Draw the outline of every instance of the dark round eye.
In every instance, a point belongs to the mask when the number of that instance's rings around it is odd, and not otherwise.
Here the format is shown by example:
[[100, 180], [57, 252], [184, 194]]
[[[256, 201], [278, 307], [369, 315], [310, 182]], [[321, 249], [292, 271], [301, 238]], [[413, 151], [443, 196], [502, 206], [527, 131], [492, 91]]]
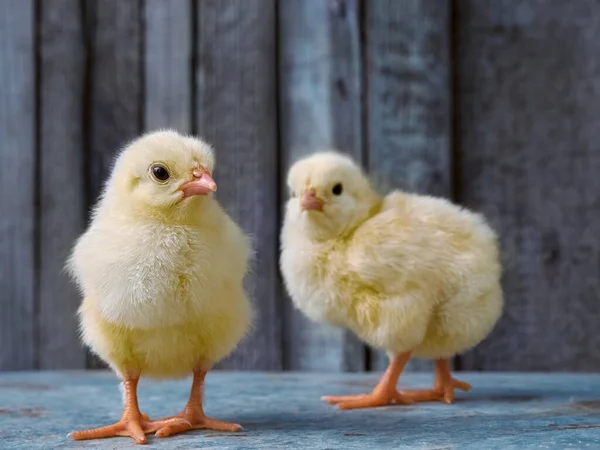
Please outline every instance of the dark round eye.
[[332, 189], [332, 193], [335, 195], [341, 195], [341, 194], [343, 191], [343, 187], [341, 183], [338, 183], [334, 185]]
[[151, 172], [154, 178], [160, 182], [164, 182], [168, 180], [170, 175], [168, 171], [164, 166], [159, 164], [156, 164], [151, 167]]

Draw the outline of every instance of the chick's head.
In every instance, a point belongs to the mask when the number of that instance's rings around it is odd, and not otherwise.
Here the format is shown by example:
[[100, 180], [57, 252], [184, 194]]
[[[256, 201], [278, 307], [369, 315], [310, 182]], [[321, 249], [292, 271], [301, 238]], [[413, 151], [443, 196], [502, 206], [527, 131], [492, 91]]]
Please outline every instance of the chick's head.
[[212, 177], [215, 161], [213, 151], [208, 144], [198, 139], [169, 130], [144, 134], [125, 148], [118, 158], [106, 188], [105, 197], [114, 198], [134, 208], [163, 212], [184, 208], [193, 202], [198, 202], [208, 194], [216, 190], [217, 186]]
[[371, 187], [367, 178], [359, 166], [349, 157], [334, 151], [325, 151], [316, 153], [296, 162], [289, 170], [287, 181], [290, 194], [286, 209], [286, 220], [296, 224], [310, 237], [317, 240], [326, 240], [338, 237], [346, 231], [353, 228], [369, 216], [370, 212], [378, 201], [378, 197]]

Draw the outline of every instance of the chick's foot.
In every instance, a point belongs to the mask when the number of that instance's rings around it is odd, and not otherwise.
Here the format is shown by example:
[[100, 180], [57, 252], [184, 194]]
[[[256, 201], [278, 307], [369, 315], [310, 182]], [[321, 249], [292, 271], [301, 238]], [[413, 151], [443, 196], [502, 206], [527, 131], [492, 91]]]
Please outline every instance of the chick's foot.
[[410, 357], [410, 352], [397, 355], [391, 359], [390, 364], [386, 371], [372, 393], [349, 396], [326, 396], [321, 398], [328, 403], [336, 405], [338, 409], [342, 410], [385, 406], [392, 404], [399, 404], [406, 405], [414, 403], [412, 399], [396, 391], [396, 385], [399, 377], [406, 363]]
[[166, 437], [192, 429], [206, 429], [218, 431], [222, 431], [235, 432], [243, 429], [240, 424], [224, 422], [206, 417], [202, 408], [204, 380], [207, 370], [202, 368], [194, 371], [194, 376], [189, 400], [183, 411], [177, 416], [164, 420], [173, 420], [175, 419], [184, 420], [184, 423], [177, 423], [169, 424], [159, 429], [156, 433], [156, 437]]
[[454, 389], [460, 389], [464, 391], [468, 391], [472, 388], [469, 384], [452, 378], [450, 381], [442, 386], [427, 390], [401, 391], [402, 395], [416, 402], [423, 402], [442, 401], [448, 404], [454, 403]]
[[179, 427], [190, 424], [184, 419], [179, 417], [153, 421], [146, 415], [140, 413], [136, 393], [138, 378], [134, 378], [124, 380], [125, 408], [122, 416], [119, 422], [111, 425], [88, 430], [76, 431], [69, 434], [74, 440], [83, 440], [96, 439], [120, 436], [128, 436], [132, 438], [139, 444], [146, 444], [147, 440], [145, 435], [153, 433], [160, 429], [168, 426]]
[[435, 383], [433, 389], [409, 391], [402, 391], [401, 394], [415, 402], [422, 402], [441, 401], [447, 404], [454, 404], [454, 389], [459, 389], [465, 391], [469, 391], [472, 387], [467, 383], [456, 379], [451, 376], [449, 364], [447, 360], [437, 360], [435, 368]]
[[233, 423], [224, 422], [206, 417], [200, 405], [188, 405], [179, 415], [169, 419], [183, 419], [183, 423], [177, 423], [169, 424], [159, 429], [156, 433], [156, 437], [165, 437], [180, 433], [192, 429], [204, 429], [220, 431], [236, 432], [242, 430], [241, 425]]
[[349, 396], [326, 396], [321, 398], [326, 401], [326, 402], [337, 406], [337, 408], [342, 410], [386, 406], [392, 404], [399, 404], [406, 405], [414, 403], [414, 401], [394, 390], [389, 392], [373, 392], [368, 394], [364, 394]]
[[130, 415], [122, 417], [120, 421], [114, 424], [108, 426], [87, 430], [73, 432], [69, 434], [74, 440], [83, 440], [96, 439], [120, 436], [127, 436], [132, 438], [139, 444], [146, 444], [147, 440], [145, 435], [153, 433], [165, 427], [182, 427], [191, 425], [184, 419], [179, 417], [154, 421], [147, 420], [141, 415], [135, 416], [131, 414]]

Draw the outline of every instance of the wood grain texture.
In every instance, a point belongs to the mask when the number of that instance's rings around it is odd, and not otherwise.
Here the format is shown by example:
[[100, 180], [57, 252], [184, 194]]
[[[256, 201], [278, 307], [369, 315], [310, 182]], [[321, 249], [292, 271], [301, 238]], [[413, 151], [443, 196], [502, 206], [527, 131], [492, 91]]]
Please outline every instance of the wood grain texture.
[[191, 65], [192, 61], [192, 0], [186, 0], [145, 0], [145, 73], [144, 124], [147, 131], [159, 128], [173, 128], [184, 133], [191, 133], [192, 91]]
[[506, 313], [490, 338], [462, 360], [466, 369], [515, 370], [600, 371], [600, 335], [597, 331], [599, 322], [600, 262], [600, 147], [600, 62], [598, 50], [600, 39], [600, 2], [589, 0], [571, 2], [531, 0], [494, 2], [473, 0], [458, 3], [458, 55], [460, 166], [461, 200], [467, 205], [485, 212], [500, 234], [503, 252]]
[[[307, 154], [326, 148], [335, 148], [351, 155], [360, 163], [363, 156], [361, 114], [361, 89], [360, 42], [357, 0], [323, 1], [286, 0], [279, 4], [279, 71], [280, 75], [279, 100], [282, 164], [281, 181], [282, 201], [287, 201], [286, 171], [294, 162]], [[285, 299], [285, 323], [284, 332], [285, 368], [293, 370], [326, 371], [360, 371], [365, 369], [365, 349], [361, 342], [349, 332], [309, 321], [300, 311], [295, 309], [286, 294]]]
[[35, 76], [35, 30], [34, 5], [32, 0], [6, 0], [3, 4], [0, 19], [0, 158], [7, 163], [7, 168], [0, 177], [0, 209], [2, 217], [0, 221], [0, 350], [0, 370], [31, 369], [36, 365], [36, 339], [35, 332], [36, 314], [35, 237], [36, 191], [36, 165]]
[[[0, 370], [83, 367], [84, 353], [75, 332], [78, 298], [62, 270], [67, 251], [82, 228], [109, 172], [115, 153], [143, 130], [169, 126], [184, 132], [198, 131], [216, 146], [220, 201], [252, 237], [258, 254], [247, 283], [259, 311], [254, 333], [221, 368], [339, 371], [382, 370], [388, 362], [377, 352], [368, 352], [354, 336], [309, 322], [291, 307], [279, 281], [277, 245], [287, 168], [298, 158], [321, 147], [337, 147], [363, 161], [381, 189], [401, 188], [454, 198], [486, 215], [501, 237], [507, 312], [488, 340], [460, 359], [462, 370], [600, 370], [599, 308], [600, 124], [600, 3], [595, 0], [419, 0], [3, 0], [0, 17], [0, 156], [10, 164], [0, 177]], [[452, 110], [456, 112], [453, 147], [450, 143]], [[408, 370], [430, 368], [417, 361]], [[98, 367], [98, 361], [89, 357], [87, 367]]]
[[83, 30], [81, 3], [77, 0], [46, 0], [40, 3], [39, 42], [39, 78], [40, 100], [39, 104], [40, 136], [39, 164], [40, 202], [39, 229], [40, 233], [39, 319], [36, 325], [39, 330], [39, 366], [43, 369], [62, 369], [84, 368], [86, 363], [85, 351], [78, 336], [76, 311], [80, 301], [78, 293], [63, 270], [67, 257], [75, 240], [84, 228], [85, 212], [84, 123], [85, 45]]
[[87, 0], [86, 5], [91, 44], [90, 52], [91, 62], [89, 105], [89, 131], [90, 157], [89, 174], [91, 186], [91, 194], [90, 201], [95, 202], [103, 184], [110, 172], [115, 154], [131, 140], [137, 137], [141, 130], [143, 97], [142, 60], [141, 52], [143, 35], [141, 2], [135, 1], [104, 0], [100, 1]]
[[[116, 153], [139, 135], [142, 129], [143, 107], [143, 68], [142, 61], [143, 19], [142, 3], [137, 1], [104, 0], [100, 1], [86, 0], [86, 10], [89, 51], [87, 97], [87, 135], [88, 153], [87, 159], [88, 205], [94, 204], [111, 170]], [[99, 364], [96, 358], [90, 357], [90, 365], [95, 366]]]
[[[205, 390], [206, 413], [212, 417], [240, 423], [245, 429], [237, 433], [203, 431], [187, 432], [164, 440], [148, 434], [148, 447], [168, 450], [195, 448], [240, 450], [245, 449], [294, 449], [395, 450], [399, 449], [430, 450], [436, 449], [495, 450], [540, 448], [554, 450], [594, 448], [598, 446], [600, 379], [596, 374], [545, 374], [463, 373], [460, 377], [474, 386], [471, 392], [458, 392], [455, 405], [428, 403], [406, 406], [394, 406], [357, 411], [341, 411], [320, 401], [320, 396], [328, 394], [359, 394], [375, 385], [377, 374], [337, 374], [212, 372], [208, 375]], [[82, 442], [66, 437], [68, 432], [104, 425], [118, 420], [122, 412], [122, 400], [116, 375], [102, 371], [49, 372], [21, 372], [0, 374], [0, 393], [3, 402], [0, 417], [3, 448], [15, 450], [80, 449], [130, 449], [139, 448], [128, 436]], [[190, 384], [188, 380], [157, 382], [141, 381], [138, 392], [142, 411], [152, 417], [163, 417], [181, 409], [187, 400]], [[403, 379], [401, 388], [421, 388], [431, 386], [432, 374], [407, 374]]]
[[[385, 191], [395, 188], [405, 189], [419, 193], [451, 197], [451, 101], [450, 78], [450, 2], [433, 0], [379, 0], [366, 3], [366, 42], [365, 49], [367, 80], [368, 167], [375, 184]], [[388, 360], [384, 353], [373, 351], [372, 367], [382, 369], [387, 367]], [[406, 370], [428, 369], [433, 366], [430, 362], [411, 361]]]
[[277, 176], [278, 159], [277, 154], [275, 6], [274, 0], [204, 0], [198, 3], [198, 65], [196, 74], [198, 133], [215, 147], [217, 161], [215, 175], [219, 188], [217, 197], [231, 215], [251, 237], [256, 254], [247, 285], [257, 311], [254, 330], [233, 355], [219, 365], [220, 368], [255, 369], [276, 370], [282, 367], [278, 273], [277, 262], [278, 209]]

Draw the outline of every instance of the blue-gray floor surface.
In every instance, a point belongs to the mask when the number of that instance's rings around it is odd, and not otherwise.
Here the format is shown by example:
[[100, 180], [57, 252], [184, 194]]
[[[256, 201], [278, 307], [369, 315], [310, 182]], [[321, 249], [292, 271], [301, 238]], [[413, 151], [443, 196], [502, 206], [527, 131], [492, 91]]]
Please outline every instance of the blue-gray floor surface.
[[[364, 410], [341, 411], [320, 401], [322, 395], [356, 394], [370, 391], [376, 382], [379, 374], [345, 374], [213, 372], [208, 375], [205, 391], [205, 412], [209, 417], [240, 423], [245, 429], [237, 433], [194, 431], [162, 439], [148, 434], [148, 444], [141, 448], [131, 438], [123, 437], [86, 441], [74, 441], [66, 435], [71, 431], [111, 424], [120, 418], [122, 407], [117, 377], [106, 371], [82, 372], [9, 372], [0, 374], [0, 449], [119, 449], [123, 448], [200, 449], [391, 449], [410, 448], [436, 450], [447, 449], [600, 448], [600, 374], [505, 374], [458, 373], [456, 377], [474, 385], [471, 392], [457, 391], [455, 404], [430, 403], [407, 406], [393, 406]], [[153, 419], [175, 414], [184, 407], [192, 379], [172, 382], [153, 382], [142, 379], [138, 390], [141, 410]], [[401, 389], [430, 387], [433, 377], [428, 374], [404, 374], [399, 385]]]

